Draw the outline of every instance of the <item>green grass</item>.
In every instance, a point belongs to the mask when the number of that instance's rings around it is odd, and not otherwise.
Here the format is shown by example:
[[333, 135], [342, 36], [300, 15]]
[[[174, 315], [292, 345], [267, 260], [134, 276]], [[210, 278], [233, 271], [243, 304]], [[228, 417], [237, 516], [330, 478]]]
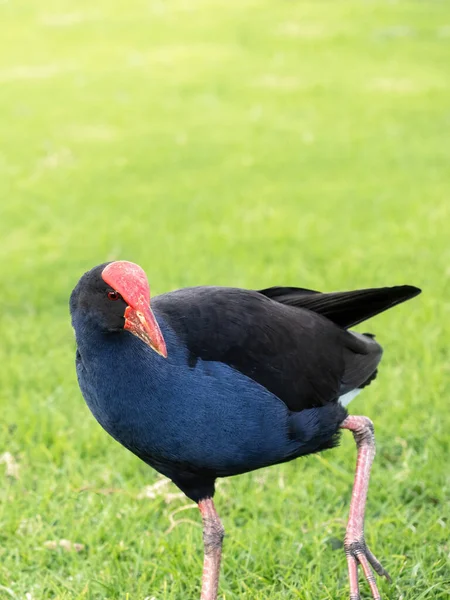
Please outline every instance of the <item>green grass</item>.
[[[78, 390], [74, 369], [74, 344], [67, 308], [68, 295], [81, 274], [91, 266], [113, 258], [131, 259], [146, 268], [154, 294], [186, 285], [217, 284], [256, 287], [295, 285], [327, 290], [405, 283], [422, 286], [425, 294], [367, 324], [386, 348], [379, 380], [350, 406], [353, 413], [369, 415], [375, 423], [379, 447], [368, 501], [367, 541], [393, 576], [393, 586], [380, 582], [383, 598], [403, 600], [447, 599], [450, 587], [448, 507], [450, 294], [450, 6], [448, 2], [209, 0], [111, 0], [0, 2], [0, 115], [0, 270], [2, 282], [0, 364], [0, 455], [9, 451], [20, 467], [19, 478], [6, 475], [6, 465], [0, 465], [0, 597], [25, 600], [62, 599], [180, 600], [198, 598], [202, 555], [200, 516], [170, 483], [149, 499], [138, 497], [159, 477], [106, 435], [92, 418]], [[342, 546], [355, 460], [354, 440], [346, 433], [340, 449], [221, 482], [216, 499], [227, 533], [219, 598], [329, 600], [348, 599], [346, 564]], [[62, 538], [85, 545], [80, 552], [48, 547]]]

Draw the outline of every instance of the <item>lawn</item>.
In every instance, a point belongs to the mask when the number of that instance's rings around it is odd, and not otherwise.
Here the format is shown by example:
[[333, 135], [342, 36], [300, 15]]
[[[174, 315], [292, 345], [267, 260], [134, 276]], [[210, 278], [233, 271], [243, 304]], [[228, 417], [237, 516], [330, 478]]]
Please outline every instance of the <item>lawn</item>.
[[[367, 510], [366, 540], [390, 572], [394, 583], [379, 582], [384, 600], [446, 600], [450, 594], [449, 536], [450, 326], [450, 6], [449, 2], [209, 0], [78, 0], [0, 2], [0, 173], [0, 271], [2, 284], [0, 366], [0, 598], [27, 600], [186, 600], [198, 598], [202, 557], [200, 520], [197, 509], [159, 476], [107, 436], [91, 416], [78, 390], [74, 367], [75, 346], [68, 313], [68, 297], [79, 276], [97, 263], [120, 258], [134, 261], [146, 268], [154, 294], [188, 285], [213, 284], [253, 287], [293, 285], [330, 290], [408, 283], [424, 288], [422, 296], [364, 325], [386, 348], [378, 380], [351, 404], [351, 412], [373, 418], [378, 444]], [[220, 482], [216, 499], [227, 532], [219, 599], [274, 600], [348, 600], [348, 582], [342, 546], [356, 455], [352, 437], [347, 431], [339, 449]]]

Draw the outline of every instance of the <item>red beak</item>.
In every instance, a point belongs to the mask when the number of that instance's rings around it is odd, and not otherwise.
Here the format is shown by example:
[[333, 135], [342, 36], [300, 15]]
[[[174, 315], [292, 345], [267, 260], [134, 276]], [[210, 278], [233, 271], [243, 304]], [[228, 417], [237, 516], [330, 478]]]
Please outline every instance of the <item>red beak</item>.
[[135, 335], [159, 354], [167, 359], [167, 351], [165, 342], [158, 324], [152, 311], [149, 305], [143, 304], [140, 308], [135, 308], [128, 306], [125, 311], [125, 324], [124, 328]]
[[124, 313], [125, 321], [124, 328], [135, 335], [160, 355], [167, 358], [167, 351], [165, 342], [158, 324], [150, 307], [150, 291], [146, 275], [142, 268], [135, 264], [127, 261], [116, 261], [107, 265], [102, 273], [103, 280], [121, 295], [124, 300], [128, 305]]

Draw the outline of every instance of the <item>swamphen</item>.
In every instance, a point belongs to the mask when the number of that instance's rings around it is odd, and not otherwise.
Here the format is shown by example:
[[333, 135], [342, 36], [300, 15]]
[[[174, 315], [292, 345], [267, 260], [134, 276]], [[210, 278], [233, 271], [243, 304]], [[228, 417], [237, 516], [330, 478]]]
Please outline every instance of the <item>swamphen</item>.
[[360, 599], [357, 569], [360, 564], [375, 600], [380, 598], [372, 570], [389, 577], [364, 541], [364, 514], [371, 466], [375, 453], [374, 428], [368, 417], [347, 415], [346, 406], [350, 400], [375, 378], [383, 350], [370, 334], [353, 333], [347, 329], [421, 292], [409, 285], [346, 292], [324, 293], [293, 287], [274, 287], [259, 291], [221, 287], [194, 287], [163, 294], [151, 300], [146, 274], [138, 265], [123, 260], [100, 265], [83, 275], [71, 295], [70, 306], [77, 344], [76, 367], [80, 388], [93, 415], [111, 436], [152, 467], [172, 480], [189, 498], [197, 502], [203, 519], [204, 561], [201, 600], [216, 600], [224, 530], [213, 503], [215, 480], [290, 460], [336, 446], [341, 429], [352, 430], [357, 446], [357, 466], [344, 545], [348, 563], [351, 600]]

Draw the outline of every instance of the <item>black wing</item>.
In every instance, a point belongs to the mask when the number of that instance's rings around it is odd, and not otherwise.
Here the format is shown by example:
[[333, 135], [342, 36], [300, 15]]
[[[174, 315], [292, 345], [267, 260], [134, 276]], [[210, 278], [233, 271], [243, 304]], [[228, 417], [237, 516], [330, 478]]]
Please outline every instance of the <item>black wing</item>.
[[263, 294], [253, 291], [231, 288], [199, 287], [184, 289], [153, 298], [152, 305], [157, 319], [162, 317], [174, 330], [183, 344], [188, 348], [193, 366], [198, 358], [226, 363], [265, 387], [285, 402], [289, 409], [295, 411], [322, 405], [336, 400], [338, 396], [362, 385], [373, 375], [381, 357], [381, 348], [372, 338], [346, 331], [323, 316], [304, 309], [285, 305], [270, 299]]
[[352, 327], [386, 310], [419, 294], [421, 290], [413, 286], [405, 285], [401, 286], [365, 289], [345, 292], [322, 293], [301, 288], [287, 287], [272, 287], [259, 292], [271, 299], [286, 305], [304, 308], [325, 316], [335, 323], [345, 328]]

